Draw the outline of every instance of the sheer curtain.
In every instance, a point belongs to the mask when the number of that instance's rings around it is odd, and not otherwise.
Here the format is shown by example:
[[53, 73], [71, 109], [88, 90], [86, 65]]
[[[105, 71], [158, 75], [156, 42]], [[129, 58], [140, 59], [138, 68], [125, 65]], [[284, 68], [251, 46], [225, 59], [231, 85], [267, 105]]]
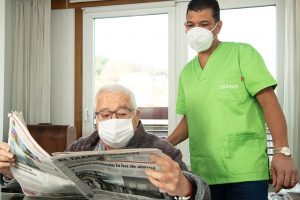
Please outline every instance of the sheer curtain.
[[[283, 106], [288, 125], [289, 139], [289, 143], [292, 150], [292, 155], [296, 163], [299, 171], [300, 169], [300, 139], [299, 135], [300, 129], [299, 121], [300, 103], [300, 80], [299, 82], [300, 74], [300, 0], [286, 0], [285, 3], [285, 53], [284, 76], [284, 106]], [[298, 174], [300, 179], [300, 172], [299, 174]]]
[[50, 122], [50, 30], [51, 8], [51, 0], [13, 0], [13, 73], [12, 104], [12, 110], [21, 111], [27, 124], [35, 124], [41, 122]]

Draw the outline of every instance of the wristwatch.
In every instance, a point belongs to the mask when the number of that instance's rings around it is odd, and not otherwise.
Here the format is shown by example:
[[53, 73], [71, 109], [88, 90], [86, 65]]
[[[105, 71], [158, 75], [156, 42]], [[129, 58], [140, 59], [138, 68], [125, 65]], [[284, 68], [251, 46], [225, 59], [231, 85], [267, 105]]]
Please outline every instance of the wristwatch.
[[274, 154], [280, 153], [286, 156], [291, 156], [291, 152], [289, 147], [281, 147], [277, 148], [274, 148]]

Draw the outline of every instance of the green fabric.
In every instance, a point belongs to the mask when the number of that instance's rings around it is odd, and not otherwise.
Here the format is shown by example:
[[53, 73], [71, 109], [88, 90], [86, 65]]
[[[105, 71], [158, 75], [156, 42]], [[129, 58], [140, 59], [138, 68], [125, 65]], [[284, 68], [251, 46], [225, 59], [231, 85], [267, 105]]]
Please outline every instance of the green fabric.
[[192, 171], [198, 175], [202, 176], [209, 184], [216, 184], [269, 179], [269, 172], [266, 142], [265, 123], [264, 117], [260, 106], [254, 97], [256, 93], [263, 89], [271, 86], [276, 88], [276, 82], [267, 69], [262, 58], [254, 48], [247, 44], [223, 42], [217, 48], [209, 58], [204, 69], [200, 67], [199, 61], [197, 56], [187, 64], [180, 74], [177, 99], [176, 112], [187, 117], [189, 136], [190, 151]]

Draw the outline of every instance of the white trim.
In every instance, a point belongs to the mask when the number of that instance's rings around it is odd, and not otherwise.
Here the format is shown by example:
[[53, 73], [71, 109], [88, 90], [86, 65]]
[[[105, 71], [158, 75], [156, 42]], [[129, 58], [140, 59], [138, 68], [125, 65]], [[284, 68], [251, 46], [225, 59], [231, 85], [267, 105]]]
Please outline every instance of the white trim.
[[93, 16], [89, 15], [83, 15], [83, 99], [82, 120], [82, 135], [85, 136], [92, 132], [93, 130], [93, 112], [92, 114], [93, 108], [94, 84], [94, 69], [93, 71], [94, 65], [94, 51], [93, 53], [94, 47], [94, 20]]
[[170, 132], [177, 126], [176, 117], [176, 100], [175, 102], [176, 96], [177, 86], [175, 83], [177, 82], [176, 69], [176, 64], [175, 60], [176, 56], [176, 31], [171, 31], [176, 29], [175, 28], [176, 24], [175, 11], [175, 6], [173, 9], [169, 8], [168, 14], [169, 20], [169, 32], [168, 30], [169, 36], [168, 44], [169, 48], [169, 52], [168, 65], [169, 63], [168, 70], [168, 86], [169, 84], [168, 93], [169, 91], [168, 98], [168, 122], [169, 120], [168, 127], [168, 132]]
[[[222, 9], [237, 8], [250, 7], [263, 6], [270, 5], [274, 5], [274, 1], [277, 1], [275, 0], [237, 0], [218, 0], [218, 2], [221, 10]], [[180, 3], [184, 2], [187, 3], [191, 0], [175, 0], [176, 3]]]
[[219, 0], [219, 3], [220, 9], [224, 9], [241, 8], [249, 7], [266, 6], [275, 5], [276, 1], [275, 3], [276, 0], [242, 0], [237, 1], [235, 0]]
[[279, 102], [283, 107], [284, 99], [284, 65], [285, 45], [285, 9], [284, 0], [276, 0], [276, 11], [277, 25], [276, 29], [277, 37], [276, 35], [277, 50], [276, 54], [277, 62], [276, 71], [277, 69], [277, 83], [278, 81], [277, 90], [277, 97]]
[[[173, 116], [175, 112], [176, 118], [176, 125], [180, 122], [182, 116], [176, 115], [176, 101], [177, 97], [179, 76], [181, 71], [186, 64], [188, 60], [188, 45], [185, 39], [186, 38], [186, 34], [184, 26], [184, 24], [186, 20], [186, 11], [188, 3], [183, 1], [176, 4], [176, 28], [175, 33], [176, 31], [176, 55], [179, 55], [175, 57], [176, 61], [175, 70], [175, 79], [174, 83], [176, 87], [175, 92], [176, 95], [174, 99], [175, 105], [175, 109], [173, 114]], [[185, 162], [189, 169], [190, 169], [190, 164], [189, 143], [189, 139], [188, 139], [182, 143], [176, 146], [181, 150], [181, 151], [183, 155], [183, 161]], [[173, 130], [168, 133], [172, 133], [176, 126], [171, 130]]]
[[83, 8], [85, 14], [86, 13], [93, 13], [97, 15], [102, 13], [105, 12], [122, 11], [129, 12], [133, 10], [136, 11], [144, 9], [167, 8], [165, 7], [175, 7], [175, 2], [173, 1], [167, 1], [163, 2], [159, 2], [141, 3], [131, 4], [119, 5], [105, 6], [93, 7]]
[[97, 13], [91, 12], [89, 12], [85, 10], [83, 11], [84, 17], [89, 18], [93, 20], [97, 18], [101, 18], [118, 17], [136, 16], [141, 15], [146, 15], [155, 13], [156, 14], [161, 14], [166, 13], [168, 12], [167, 8], [154, 8], [150, 9], [144, 8], [143, 9], [135, 10], [118, 10], [106, 12]]
[[[183, 2], [182, 3], [178, 3], [176, 6], [176, 34], [177, 32], [176, 37], [176, 55], [180, 55], [181, 56], [176, 56], [176, 82], [176, 88], [178, 84], [178, 77], [181, 71], [187, 62], [188, 56], [188, 46], [186, 40], [184, 39], [186, 36], [185, 30], [184, 28], [184, 24], [186, 20], [186, 12], [182, 12], [182, 10], [186, 10], [188, 2]], [[176, 94], [177, 92], [177, 87], [176, 89]]]

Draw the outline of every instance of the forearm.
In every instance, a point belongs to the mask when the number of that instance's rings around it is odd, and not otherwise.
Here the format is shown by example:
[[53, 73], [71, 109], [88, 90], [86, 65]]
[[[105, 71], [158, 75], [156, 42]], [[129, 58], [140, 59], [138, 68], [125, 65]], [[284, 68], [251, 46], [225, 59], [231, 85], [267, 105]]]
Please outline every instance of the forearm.
[[172, 133], [167, 137], [167, 141], [168, 141], [175, 146], [176, 145], [182, 142], [188, 138], [188, 129], [186, 117], [184, 116], [179, 123]]
[[[287, 130], [287, 126], [285, 118], [279, 103], [278, 102], [277, 98], [274, 92], [267, 91], [261, 96], [260, 92], [257, 96], [257, 98], [262, 108], [266, 122], [270, 130], [272, 136], [274, 147], [281, 147], [288, 146]], [[268, 90], [270, 89], [266, 89], [264, 90]]]
[[265, 114], [266, 121], [271, 133], [274, 146], [275, 147], [281, 147], [288, 146], [287, 131], [287, 127], [285, 119], [283, 114], [280, 108], [279, 108], [276, 110], [272, 111]]
[[[281, 109], [276, 96], [272, 88], [267, 88], [257, 93], [256, 97], [262, 108], [265, 118], [270, 130], [275, 148], [283, 147], [288, 146], [287, 127], [284, 115]], [[290, 188], [294, 187], [297, 182], [297, 169], [294, 162], [290, 156], [286, 156], [282, 154], [275, 154], [272, 160], [270, 169], [271, 169], [272, 178], [273, 182], [272, 184], [275, 188], [275, 192], [279, 192], [282, 187]]]

